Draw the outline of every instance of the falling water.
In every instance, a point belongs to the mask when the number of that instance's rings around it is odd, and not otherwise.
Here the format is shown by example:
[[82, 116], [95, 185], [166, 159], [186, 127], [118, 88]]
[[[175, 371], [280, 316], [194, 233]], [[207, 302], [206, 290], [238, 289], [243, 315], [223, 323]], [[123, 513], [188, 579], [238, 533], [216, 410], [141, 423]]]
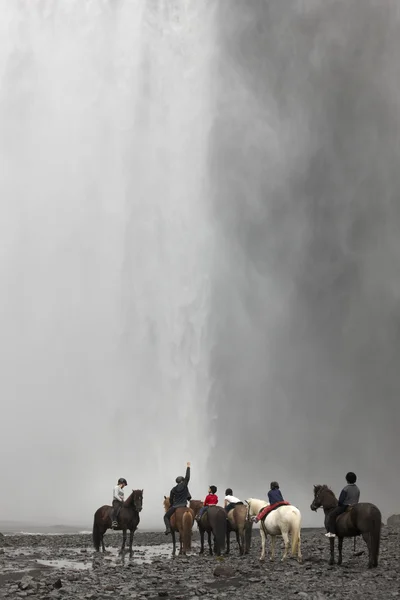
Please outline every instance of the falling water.
[[[29, 506], [21, 499], [2, 497], [2, 512], [17, 517], [88, 521], [96, 507], [109, 501], [116, 477], [125, 476], [130, 487], [145, 487], [144, 525], [155, 524], [162, 511], [162, 498], [191, 459], [198, 487], [205, 478], [204, 409], [210, 389], [209, 369], [210, 339], [207, 327], [213, 234], [207, 197], [207, 141], [210, 127], [209, 64], [212, 59], [213, 14], [205, 4], [188, 1], [45, 0], [34, 2], [0, 2], [0, 195], [2, 204], [0, 274], [2, 287], [0, 325], [2, 333], [0, 395], [7, 405], [7, 428], [10, 434], [3, 437], [0, 465], [5, 489], [17, 474], [30, 494]], [[52, 480], [52, 507], [43, 511], [43, 488]], [[5, 451], [14, 448], [12, 458], [5, 459]]]

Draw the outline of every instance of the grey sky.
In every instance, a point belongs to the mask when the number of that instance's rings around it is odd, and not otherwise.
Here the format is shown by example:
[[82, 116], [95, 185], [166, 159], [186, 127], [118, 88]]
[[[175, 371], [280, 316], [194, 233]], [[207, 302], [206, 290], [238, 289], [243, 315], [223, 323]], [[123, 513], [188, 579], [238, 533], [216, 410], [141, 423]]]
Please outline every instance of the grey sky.
[[[238, 496], [265, 496], [270, 479], [278, 479], [286, 496], [302, 510], [304, 523], [321, 522], [308, 511], [313, 482], [326, 482], [340, 489], [347, 469], [358, 471], [363, 498], [376, 502], [385, 513], [398, 508], [399, 484], [392, 474], [397, 456], [399, 316], [399, 224], [398, 67], [400, 63], [399, 22], [394, 2], [369, 0], [206, 2], [75, 2], [0, 3], [0, 240], [0, 309], [3, 425], [0, 440], [0, 471], [3, 490], [17, 486], [17, 495], [1, 495], [0, 518], [90, 523], [95, 508], [110, 501], [115, 478], [125, 476], [131, 487], [145, 488], [143, 526], [158, 525], [164, 496], [189, 459], [193, 464], [192, 496], [203, 496], [212, 482], [222, 491], [230, 484]], [[51, 503], [43, 496], [50, 484]]]

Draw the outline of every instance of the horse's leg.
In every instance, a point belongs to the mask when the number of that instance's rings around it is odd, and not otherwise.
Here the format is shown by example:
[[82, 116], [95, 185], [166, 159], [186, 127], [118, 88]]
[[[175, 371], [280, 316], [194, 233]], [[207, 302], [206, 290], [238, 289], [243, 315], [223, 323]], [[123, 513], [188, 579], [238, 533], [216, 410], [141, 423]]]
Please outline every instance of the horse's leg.
[[261, 546], [261, 550], [260, 561], [264, 561], [265, 559], [265, 555], [266, 537], [262, 523], [260, 527]]
[[338, 537], [338, 560], [337, 564], [340, 565], [342, 564], [342, 553], [343, 543], [343, 539], [342, 537]]
[[134, 529], [131, 529], [130, 532], [129, 549], [129, 554], [130, 558], [132, 558], [133, 552], [133, 543], [134, 533]]
[[281, 560], [284, 561], [287, 557], [289, 549], [289, 536], [287, 531], [282, 531], [282, 536], [284, 543], [284, 552]]
[[334, 546], [335, 538], [330, 538], [330, 554], [329, 565], [333, 565], [334, 563]]
[[102, 548], [102, 552], [104, 553], [106, 552], [105, 548], [104, 537], [104, 533], [101, 534], [101, 540], [100, 538]]
[[299, 532], [298, 539], [298, 562], [301, 563], [302, 563], [302, 559], [301, 544], [301, 536]]
[[230, 551], [230, 531], [227, 526], [226, 539], [226, 550], [225, 554], [228, 555], [229, 555]]
[[271, 535], [271, 551], [270, 560], [271, 562], [275, 561], [275, 549], [276, 537], [275, 535]]
[[372, 564], [371, 542], [371, 540], [370, 534], [368, 531], [367, 533], [363, 533], [362, 536], [366, 544], [368, 549], [369, 559], [368, 568], [371, 568]]
[[185, 554], [184, 548], [183, 545], [183, 532], [181, 531], [179, 532], [180, 542], [180, 549], [179, 553], [180, 555]]
[[127, 530], [125, 527], [122, 531], [123, 535], [123, 539], [122, 544], [120, 551], [120, 554], [123, 555], [125, 550], [126, 541], [127, 535]]
[[212, 557], [213, 553], [212, 546], [211, 531], [208, 531], [208, 541], [209, 549], [209, 553]]
[[200, 534], [200, 539], [201, 547], [199, 555], [204, 553], [204, 530], [198, 523], [198, 527]]
[[176, 554], [176, 541], [175, 532], [171, 527], [171, 532], [173, 547], [173, 556], [177, 555]]
[[237, 529], [236, 532], [236, 538], [239, 548], [239, 552], [242, 556], [244, 549], [241, 542], [241, 533], [239, 533], [239, 529]]

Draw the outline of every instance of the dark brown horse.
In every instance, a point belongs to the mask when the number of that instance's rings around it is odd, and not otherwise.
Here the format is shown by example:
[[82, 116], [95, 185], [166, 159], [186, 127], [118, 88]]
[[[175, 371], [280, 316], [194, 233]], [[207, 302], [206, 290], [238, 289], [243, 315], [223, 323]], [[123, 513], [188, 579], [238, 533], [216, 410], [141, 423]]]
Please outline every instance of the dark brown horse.
[[[120, 511], [118, 518], [118, 530], [122, 530], [123, 534], [123, 539], [120, 554], [124, 553], [127, 535], [127, 529], [130, 529], [129, 553], [131, 558], [133, 553], [132, 544], [133, 546], [133, 537], [140, 521], [139, 513], [141, 513], [143, 501], [143, 490], [133, 490], [131, 494], [124, 503]], [[93, 528], [93, 543], [96, 551], [100, 551], [100, 545], [105, 553], [104, 534], [112, 525], [111, 517], [112, 515], [112, 507], [108, 505], [104, 505], [95, 512]]]
[[[180, 548], [179, 555], [186, 554], [191, 548], [192, 531], [194, 520], [194, 512], [191, 508], [183, 507], [178, 507], [170, 519], [171, 532], [173, 545], [173, 554], [175, 557], [176, 551], [176, 541], [175, 532], [179, 532], [180, 538]], [[163, 504], [166, 513], [170, 507], [170, 503], [169, 499], [165, 495]]]
[[228, 555], [230, 551], [230, 535], [231, 531], [235, 531], [240, 554], [248, 554], [251, 546], [252, 528], [252, 522], [249, 517], [249, 510], [247, 506], [238, 504], [234, 508], [230, 510], [227, 516], [226, 552]]
[[[336, 523], [336, 534], [338, 538], [338, 548], [339, 554], [338, 561], [338, 565], [342, 565], [342, 553], [343, 539], [346, 537], [353, 537], [361, 535], [366, 543], [369, 551], [369, 559], [368, 568], [374, 568], [378, 566], [378, 561], [382, 518], [380, 510], [373, 504], [369, 503], [358, 503], [353, 506], [346, 512], [338, 516]], [[330, 511], [338, 506], [338, 502], [332, 490], [327, 485], [316, 485], [314, 488], [314, 499], [310, 507], [314, 511], [321, 507], [323, 508], [325, 515], [325, 526], [327, 526], [327, 522]], [[330, 538], [330, 557], [329, 564], [334, 565], [334, 538]]]
[[204, 535], [206, 531], [208, 535], [209, 554], [213, 556], [212, 541], [212, 537], [213, 535], [214, 547], [214, 551], [217, 556], [220, 556], [225, 550], [227, 530], [227, 517], [226, 512], [222, 507], [213, 505], [208, 507], [206, 512], [202, 515], [198, 524], [201, 541], [200, 555], [204, 553]]

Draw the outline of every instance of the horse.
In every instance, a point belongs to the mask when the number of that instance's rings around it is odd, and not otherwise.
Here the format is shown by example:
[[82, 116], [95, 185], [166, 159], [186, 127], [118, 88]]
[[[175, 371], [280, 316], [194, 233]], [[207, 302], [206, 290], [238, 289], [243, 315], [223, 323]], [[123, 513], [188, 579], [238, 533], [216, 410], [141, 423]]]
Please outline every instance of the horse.
[[193, 510], [194, 514], [195, 519], [196, 517], [203, 506], [205, 504], [200, 500], [190, 500], [189, 505], [189, 507]]
[[[180, 540], [180, 548], [179, 555], [186, 555], [191, 548], [192, 529], [194, 521], [194, 512], [191, 508], [183, 507], [177, 507], [170, 520], [173, 548], [173, 557], [176, 553], [176, 543], [175, 532], [179, 532]], [[169, 499], [165, 495], [163, 503], [165, 511], [166, 513], [170, 507], [170, 503]]]
[[[270, 560], [275, 561], [275, 543], [277, 535], [281, 535], [284, 541], [284, 552], [281, 560], [283, 561], [287, 558], [289, 547], [289, 534], [291, 534], [292, 542], [291, 553], [293, 557], [297, 554], [298, 563], [302, 563], [301, 544], [301, 539], [300, 535], [301, 529], [301, 513], [295, 506], [289, 505], [285, 505], [271, 511], [260, 523], [260, 532], [262, 549], [261, 550], [260, 561], [265, 560], [265, 554], [266, 538], [268, 534], [271, 536], [271, 553]], [[259, 499], [249, 498], [247, 501], [250, 516], [256, 516], [268, 503]]]
[[[206, 531], [208, 535], [209, 554], [213, 556], [211, 537], [213, 534], [214, 544], [214, 551], [217, 556], [219, 556], [225, 551], [227, 523], [226, 512], [222, 507], [213, 505], [208, 507], [206, 512], [202, 516], [198, 524], [200, 534], [201, 544], [200, 554], [204, 554], [204, 535]], [[196, 517], [203, 504], [201, 501], [192, 500], [190, 503], [190, 508], [192, 508]]]
[[[132, 558], [133, 551], [132, 547], [133, 543], [133, 537], [140, 521], [139, 513], [141, 512], [143, 503], [143, 490], [132, 490], [131, 494], [123, 504], [118, 517], [118, 530], [122, 530], [123, 534], [123, 539], [121, 548], [119, 554], [124, 554], [128, 528], [130, 531], [129, 554]], [[104, 535], [108, 528], [112, 528], [112, 506], [105, 505], [96, 510], [94, 515], [93, 534], [93, 543], [96, 551], [99, 551], [101, 545], [103, 553], [105, 552]]]
[[234, 508], [230, 510], [227, 516], [226, 545], [226, 554], [230, 554], [230, 535], [231, 531], [235, 531], [240, 555], [247, 554], [249, 553], [251, 544], [252, 528], [252, 523], [249, 517], [248, 507], [243, 504], [237, 504]]
[[[359, 503], [354, 505], [348, 510], [337, 517], [336, 524], [336, 534], [338, 538], [338, 565], [342, 565], [342, 555], [343, 539], [346, 537], [353, 537], [361, 535], [366, 543], [369, 551], [369, 557], [368, 568], [376, 568], [378, 564], [382, 518], [380, 510], [373, 504], [369, 503]], [[325, 528], [327, 524], [330, 511], [338, 506], [338, 501], [331, 489], [326, 485], [314, 485], [314, 499], [310, 507], [312, 511], [316, 511], [322, 506], [325, 516]], [[334, 538], [330, 538], [330, 554], [329, 565], [334, 565]]]

